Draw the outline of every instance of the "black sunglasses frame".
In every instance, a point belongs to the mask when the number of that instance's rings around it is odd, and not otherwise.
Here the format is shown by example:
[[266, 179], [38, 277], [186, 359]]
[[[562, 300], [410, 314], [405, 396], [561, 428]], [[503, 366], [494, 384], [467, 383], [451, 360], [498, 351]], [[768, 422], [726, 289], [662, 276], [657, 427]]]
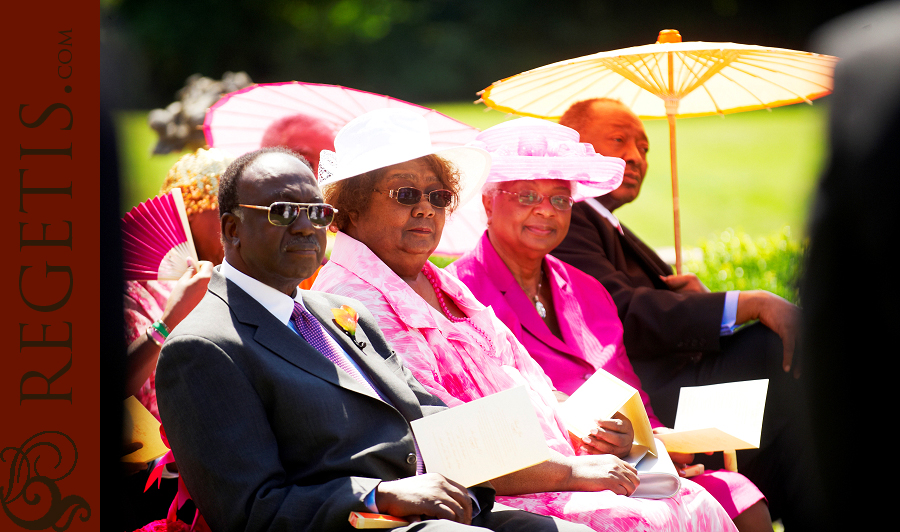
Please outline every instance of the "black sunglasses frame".
[[[428, 202], [434, 207], [440, 209], [444, 209], [452, 206], [456, 200], [456, 196], [452, 191], [445, 189], [439, 189], [427, 193], [414, 187], [399, 187], [401, 188], [384, 191], [375, 189], [375, 192], [386, 193], [400, 204], [406, 206], [413, 206], [419, 203], [424, 195], [428, 197]], [[400, 195], [403, 190], [408, 190], [413, 191], [415, 198], [409, 198], [409, 202], [401, 201]], [[433, 198], [436, 197], [440, 198], [441, 195], [445, 196], [449, 194], [449, 198], [444, 206], [435, 202]], [[434, 194], [440, 194], [437, 196]]]

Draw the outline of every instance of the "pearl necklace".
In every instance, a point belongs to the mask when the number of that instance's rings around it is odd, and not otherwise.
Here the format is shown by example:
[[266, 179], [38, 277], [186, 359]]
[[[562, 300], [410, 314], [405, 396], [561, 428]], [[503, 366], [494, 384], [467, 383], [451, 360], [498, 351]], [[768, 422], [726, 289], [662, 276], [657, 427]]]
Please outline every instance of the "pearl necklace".
[[[426, 264], [423, 267], [422, 272], [428, 280], [436, 294], [439, 304], [444, 315], [452, 322], [457, 323], [468, 321], [470, 326], [476, 330], [484, 339], [490, 347], [490, 354], [495, 353], [493, 343], [488, 335], [468, 317], [458, 317], [452, 314], [449, 309], [442, 290], [440, 289], [434, 276]], [[480, 344], [482, 350], [487, 350], [486, 345]]]

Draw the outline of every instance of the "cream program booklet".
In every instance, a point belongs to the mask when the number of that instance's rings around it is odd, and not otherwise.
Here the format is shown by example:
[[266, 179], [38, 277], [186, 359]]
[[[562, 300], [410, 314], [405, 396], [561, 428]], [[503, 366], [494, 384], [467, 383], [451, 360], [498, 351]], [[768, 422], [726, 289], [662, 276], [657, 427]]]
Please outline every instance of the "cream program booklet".
[[674, 428], [675, 432], [657, 435], [671, 452], [696, 453], [758, 448], [767, 392], [768, 379], [761, 379], [693, 387], [685, 387], [681, 389]]
[[446, 477], [467, 487], [546, 461], [551, 457], [533, 406], [524, 386], [519, 386], [410, 422], [427, 471], [441, 473]]
[[569, 432], [580, 439], [588, 435], [595, 426], [598, 419], [611, 419], [616, 412], [620, 412], [631, 421], [635, 433], [634, 444], [641, 447], [655, 456], [658, 454], [648, 416], [638, 391], [623, 381], [604, 370], [598, 370], [564, 402], [560, 404], [560, 409]]
[[620, 412], [631, 421], [635, 435], [631, 453], [624, 459], [637, 469], [640, 483], [632, 497], [649, 498], [665, 498], [673, 496], [680, 487], [680, 478], [664, 444], [653, 435], [648, 416], [638, 391], [623, 381], [603, 370], [598, 370], [560, 406], [563, 417], [569, 431], [579, 439], [587, 435], [596, 424], [596, 419], [610, 419], [616, 412]]

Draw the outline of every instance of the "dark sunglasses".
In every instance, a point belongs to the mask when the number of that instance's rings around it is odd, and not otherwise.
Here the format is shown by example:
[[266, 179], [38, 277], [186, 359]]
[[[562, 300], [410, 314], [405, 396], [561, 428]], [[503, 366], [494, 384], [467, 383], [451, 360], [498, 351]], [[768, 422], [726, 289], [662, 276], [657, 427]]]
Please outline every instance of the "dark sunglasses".
[[[498, 189], [495, 191], [502, 193], [509, 194], [517, 196], [519, 203], [528, 206], [537, 205], [541, 203], [546, 197], [532, 190], [525, 190], [518, 192], [512, 192]], [[563, 211], [571, 210], [574, 201], [572, 197], [563, 195], [555, 195], [549, 197], [551, 205], [558, 210]]]
[[337, 211], [333, 206], [325, 203], [307, 203], [275, 202], [268, 206], [263, 206], [240, 204], [238, 206], [252, 209], [268, 211], [268, 220], [272, 225], [279, 226], [287, 226], [293, 223], [298, 217], [301, 211], [305, 210], [312, 225], [318, 228], [326, 227], [331, 224]]
[[[381, 191], [376, 189], [375, 191], [381, 193], [386, 193], [400, 204], [410, 206], [418, 204], [421, 200], [424, 193], [420, 190], [412, 187], [402, 187], [395, 190]], [[428, 202], [436, 208], [442, 209], [451, 205], [454, 199], [454, 194], [450, 190], [440, 189], [427, 193]]]

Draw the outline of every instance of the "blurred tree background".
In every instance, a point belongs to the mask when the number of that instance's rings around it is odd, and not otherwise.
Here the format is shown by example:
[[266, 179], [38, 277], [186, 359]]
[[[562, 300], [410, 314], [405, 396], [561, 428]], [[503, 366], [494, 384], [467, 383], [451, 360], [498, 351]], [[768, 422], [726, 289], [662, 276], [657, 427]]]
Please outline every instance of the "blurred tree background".
[[614, 2], [603, 0], [574, 0], [559, 2], [524, 0], [101, 0], [105, 83], [115, 93], [114, 104], [118, 108], [148, 109], [167, 105], [190, 74], [198, 73], [218, 79], [225, 71], [246, 71], [255, 82], [302, 81], [344, 85], [416, 102], [475, 100], [476, 92], [495, 81], [544, 64], [601, 51], [652, 43], [661, 29], [678, 28], [685, 40], [726, 41], [806, 50], [810, 34], [825, 21], [869, 2], [849, 1], [832, 3], [809, 0], [710, 0], [686, 3], [657, 0]]
[[[101, 0], [101, 75], [104, 99], [115, 109], [124, 142], [125, 210], [157, 191], [162, 176], [180, 154], [149, 156], [155, 136], [147, 125], [147, 110], [167, 106], [192, 73], [220, 79], [225, 72], [245, 71], [255, 83], [298, 81], [343, 85], [434, 107], [482, 129], [507, 118], [471, 104], [479, 91], [495, 81], [550, 63], [597, 52], [652, 43], [661, 29], [678, 29], [685, 41], [735, 42], [810, 51], [809, 38], [823, 23], [871, 2], [849, 0], [837, 4], [810, 0], [705, 0], [701, 2], [577, 0], [556, 3], [530, 0]], [[710, 247], [729, 225], [739, 230], [732, 243], [777, 233], [786, 224], [794, 229], [793, 239], [803, 237], [809, 194], [820, 173], [825, 150], [824, 127], [828, 97], [811, 106], [797, 105], [766, 111], [679, 120], [679, 162], [684, 245]], [[617, 214], [656, 248], [672, 245], [671, 193], [666, 122], [655, 120], [644, 123], [654, 146], [650, 153], [650, 171], [639, 202], [623, 207]], [[711, 282], [724, 271], [746, 272], [743, 278], [729, 274], [724, 282], [758, 277], [742, 263], [729, 266], [732, 254], [706, 269]], [[792, 241], [787, 258], [767, 261], [792, 266], [798, 246]], [[743, 249], [741, 256], [758, 264], [757, 252]]]

